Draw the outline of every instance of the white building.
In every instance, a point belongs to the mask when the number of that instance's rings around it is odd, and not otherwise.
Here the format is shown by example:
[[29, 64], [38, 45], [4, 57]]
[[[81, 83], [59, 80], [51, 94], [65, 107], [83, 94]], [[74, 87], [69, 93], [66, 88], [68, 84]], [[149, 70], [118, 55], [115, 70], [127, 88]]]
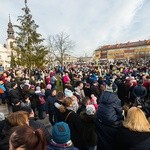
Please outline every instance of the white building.
[[11, 57], [11, 50], [7, 49], [7, 48], [0, 44], [0, 66], [3, 66], [5, 68], [9, 68], [10, 67]]
[[64, 54], [64, 64], [73, 63], [77, 62], [77, 57], [69, 55], [70, 54]]
[[12, 45], [15, 40], [14, 35], [14, 33], [13, 26], [11, 22], [10, 18], [9, 16], [9, 21], [8, 25], [7, 36], [6, 44], [2, 45], [1, 43], [0, 46], [0, 66], [4, 67], [5, 68], [9, 68], [11, 63], [11, 43]]

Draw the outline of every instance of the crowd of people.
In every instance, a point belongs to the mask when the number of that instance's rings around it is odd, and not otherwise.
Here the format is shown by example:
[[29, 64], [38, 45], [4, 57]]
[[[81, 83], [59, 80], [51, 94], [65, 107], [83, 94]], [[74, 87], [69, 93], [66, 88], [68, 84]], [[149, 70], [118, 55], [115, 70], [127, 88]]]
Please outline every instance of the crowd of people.
[[[98, 65], [90, 64], [70, 64], [64, 67], [58, 66], [57, 67], [43, 70], [35, 69], [30, 71], [27, 69], [6, 70], [0, 77], [0, 105], [6, 104], [8, 108], [9, 114], [6, 118], [1, 112], [0, 114], [0, 149], [5, 150], [16, 150], [20, 148], [22, 150], [60, 150], [64, 149], [69, 150], [123, 150], [150, 150], [150, 67], [150, 61], [131, 61], [105, 62]], [[47, 128], [44, 124], [39, 121], [45, 119], [47, 116], [52, 127]]]

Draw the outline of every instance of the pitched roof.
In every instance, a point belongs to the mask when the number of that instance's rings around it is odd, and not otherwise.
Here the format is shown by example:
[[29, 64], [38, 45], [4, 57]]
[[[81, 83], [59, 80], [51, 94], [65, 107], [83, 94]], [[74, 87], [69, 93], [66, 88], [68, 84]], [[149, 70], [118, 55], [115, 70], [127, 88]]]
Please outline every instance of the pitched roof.
[[114, 49], [123, 48], [134, 47], [141, 46], [150, 45], [150, 39], [148, 40], [147, 40], [132, 42], [123, 43], [112, 45], [105, 45], [99, 48], [98, 50], [105, 50]]

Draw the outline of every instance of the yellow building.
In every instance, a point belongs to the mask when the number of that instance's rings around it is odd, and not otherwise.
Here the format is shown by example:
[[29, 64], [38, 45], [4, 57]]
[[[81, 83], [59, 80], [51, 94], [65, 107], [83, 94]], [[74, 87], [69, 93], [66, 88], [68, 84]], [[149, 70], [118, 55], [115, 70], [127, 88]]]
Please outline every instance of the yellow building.
[[141, 59], [139, 58], [146, 59], [150, 59], [150, 40], [146, 40], [142, 41], [132, 42], [123, 43], [112, 45], [105, 45], [94, 51], [94, 60], [108, 60], [110, 61], [119, 60], [134, 59]]
[[96, 51], [95, 49], [93, 56], [93, 60], [98, 61], [99, 61], [101, 57], [101, 53], [98, 48]]

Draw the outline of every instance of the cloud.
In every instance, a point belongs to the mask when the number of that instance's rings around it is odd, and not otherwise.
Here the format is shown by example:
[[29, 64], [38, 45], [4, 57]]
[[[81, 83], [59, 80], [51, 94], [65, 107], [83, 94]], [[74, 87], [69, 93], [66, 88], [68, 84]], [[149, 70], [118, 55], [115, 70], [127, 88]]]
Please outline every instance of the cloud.
[[[49, 35], [53, 35], [63, 31], [70, 35], [71, 40], [75, 42], [76, 47], [74, 49], [73, 54], [83, 56], [84, 53], [91, 55], [93, 51], [100, 46], [104, 44], [113, 44], [122, 42], [126, 42], [130, 40], [141, 40], [148, 37], [150, 35], [149, 28], [150, 23], [148, 15], [144, 15], [149, 11], [150, 4], [149, 0], [118, 0], [120, 1], [112, 0], [83, 0], [79, 1], [75, 0], [59, 0], [51, 1], [47, 0], [41, 1], [34, 0], [30, 1], [28, 0], [28, 4], [32, 14], [35, 21], [39, 26], [38, 32], [42, 34], [45, 39], [47, 39]], [[17, 16], [21, 14], [21, 9], [24, 5], [23, 1], [13, 0], [14, 1], [6, 0], [0, 5], [0, 12], [1, 14], [0, 19], [2, 20], [0, 28], [0, 32], [3, 36], [2, 35], [0, 39], [0, 43], [4, 41], [6, 36], [7, 27], [8, 19], [8, 15], [10, 12], [12, 19], [13, 23], [17, 21]]]

